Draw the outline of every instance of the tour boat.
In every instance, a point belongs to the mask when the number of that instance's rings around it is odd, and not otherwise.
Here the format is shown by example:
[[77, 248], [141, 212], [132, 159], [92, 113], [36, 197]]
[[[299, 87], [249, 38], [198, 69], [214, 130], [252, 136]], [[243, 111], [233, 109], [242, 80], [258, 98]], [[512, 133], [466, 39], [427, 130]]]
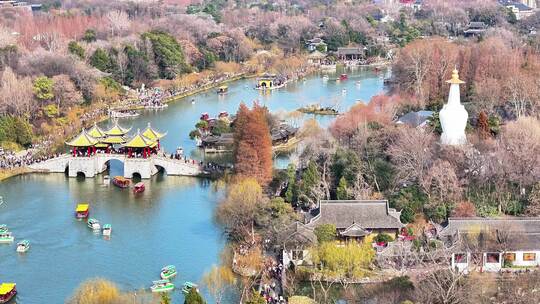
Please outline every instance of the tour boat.
[[190, 290], [195, 288], [195, 289], [199, 286], [196, 284], [188, 281], [186, 282], [185, 282], [183, 286], [182, 291], [184, 294], [188, 294], [190, 291]]
[[174, 265], [167, 265], [161, 269], [160, 277], [163, 279], [167, 279], [167, 280], [177, 275], [177, 271]]
[[75, 215], [76, 218], [79, 219], [87, 218], [89, 215], [89, 204], [78, 204], [76, 208]]
[[348, 79], [348, 75], [346, 74], [341, 74], [339, 78], [341, 80], [347, 80]]
[[141, 193], [145, 191], [145, 184], [143, 182], [139, 182], [135, 184], [133, 188], [133, 192], [136, 194]]
[[112, 181], [114, 185], [121, 188], [125, 188], [129, 187], [130, 181], [130, 180], [125, 178], [121, 176], [115, 176]]
[[23, 253], [28, 251], [30, 247], [30, 242], [27, 240], [23, 240], [17, 243], [17, 247], [16, 251], [20, 253]]
[[102, 230], [103, 237], [104, 236], [110, 236], [112, 232], [112, 225], [110, 224], [104, 224]]
[[8, 232], [8, 228], [7, 225], [3, 224], [1, 225], [0, 226], [0, 233], [7, 232]]
[[12, 236], [11, 232], [2, 232], [4, 233], [0, 233], [0, 243], [12, 243], [14, 241], [14, 237]]
[[1, 283], [0, 286], [0, 303], [6, 303], [12, 299], [17, 294], [16, 285], [15, 283]]
[[113, 110], [109, 111], [109, 116], [112, 118], [131, 118], [138, 117], [140, 114], [136, 112], [132, 111], [116, 111]]
[[163, 279], [165, 280], [152, 281], [153, 285], [150, 288], [152, 293], [153, 292], [168, 292], [173, 291], [175, 287], [173, 283], [172, 284], [169, 280]]
[[90, 218], [87, 223], [88, 227], [94, 230], [99, 230], [101, 228], [100, 224], [98, 220], [93, 218]]
[[221, 86], [219, 87], [218, 88], [217, 93], [220, 94], [226, 94], [228, 90], [228, 86]]

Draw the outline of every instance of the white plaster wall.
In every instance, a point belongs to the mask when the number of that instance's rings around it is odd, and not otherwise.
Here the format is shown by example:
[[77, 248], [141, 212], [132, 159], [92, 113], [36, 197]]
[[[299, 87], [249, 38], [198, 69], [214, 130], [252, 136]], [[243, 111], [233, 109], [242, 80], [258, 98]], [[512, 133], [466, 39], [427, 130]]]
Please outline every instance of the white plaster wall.
[[[540, 265], [540, 251], [536, 251], [532, 250], [530, 251], [509, 251], [509, 253], [515, 253], [516, 255], [516, 259], [513, 263], [513, 265], [518, 266], [536, 266]], [[523, 258], [523, 254], [526, 253], [536, 253], [536, 260], [532, 261], [524, 261]]]

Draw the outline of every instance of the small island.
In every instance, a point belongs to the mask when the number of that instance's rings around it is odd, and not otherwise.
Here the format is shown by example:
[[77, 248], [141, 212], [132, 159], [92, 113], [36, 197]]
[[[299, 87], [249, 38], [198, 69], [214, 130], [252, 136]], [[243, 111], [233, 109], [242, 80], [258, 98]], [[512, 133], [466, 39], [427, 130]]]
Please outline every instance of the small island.
[[307, 105], [309, 106], [302, 107], [297, 110], [298, 111], [302, 113], [320, 115], [339, 115], [339, 111], [332, 107], [323, 107], [319, 105]]

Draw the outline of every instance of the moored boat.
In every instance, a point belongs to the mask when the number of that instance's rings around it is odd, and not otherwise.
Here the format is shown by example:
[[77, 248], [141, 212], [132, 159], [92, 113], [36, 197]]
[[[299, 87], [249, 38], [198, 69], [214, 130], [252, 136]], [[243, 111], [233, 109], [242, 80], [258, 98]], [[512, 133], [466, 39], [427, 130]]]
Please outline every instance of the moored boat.
[[182, 292], [185, 294], [187, 294], [191, 291], [190, 290], [195, 288], [195, 289], [199, 286], [196, 284], [188, 281], [183, 284]]
[[102, 234], [105, 236], [110, 236], [112, 232], [112, 225], [110, 224], [104, 224], [102, 230]]
[[131, 118], [138, 117], [140, 114], [136, 112], [132, 111], [118, 111], [110, 110], [109, 112], [109, 116], [112, 118]]
[[13, 237], [11, 232], [2, 232], [4, 233], [0, 233], [0, 243], [12, 243], [14, 241], [14, 237]]
[[169, 279], [176, 276], [177, 275], [177, 271], [174, 265], [167, 265], [161, 269], [160, 277], [163, 279]]
[[12, 299], [17, 294], [16, 285], [15, 283], [1, 283], [0, 286], [0, 303], [6, 303]]
[[88, 227], [94, 230], [99, 230], [101, 228], [100, 224], [98, 220], [93, 218], [90, 218], [87, 223]]
[[130, 181], [130, 180], [121, 176], [115, 176], [112, 181], [114, 185], [121, 188], [125, 188], [129, 187]]
[[136, 194], [141, 193], [145, 191], [145, 184], [143, 182], [139, 182], [134, 185], [133, 192]]
[[339, 78], [341, 80], [347, 80], [348, 79], [348, 75], [346, 74], [341, 74]]
[[87, 218], [89, 215], [89, 204], [88, 204], [82, 203], [84, 204], [78, 204], [76, 208], [75, 215], [76, 218], [79, 219]]
[[228, 91], [228, 86], [223, 85], [223, 86], [218, 87], [217, 92], [219, 94], [226, 94]]
[[17, 247], [16, 251], [20, 253], [23, 253], [28, 251], [30, 247], [30, 242], [27, 240], [23, 240], [17, 243]]
[[327, 75], [325, 75], [322, 77], [323, 81], [328, 81], [329, 80], [329, 76]]
[[153, 292], [169, 292], [174, 290], [175, 285], [168, 280], [164, 279], [165, 280], [152, 281], [153, 285], [150, 288], [152, 293]]
[[105, 175], [103, 178], [103, 183], [108, 185], [110, 182], [110, 177], [109, 175]]

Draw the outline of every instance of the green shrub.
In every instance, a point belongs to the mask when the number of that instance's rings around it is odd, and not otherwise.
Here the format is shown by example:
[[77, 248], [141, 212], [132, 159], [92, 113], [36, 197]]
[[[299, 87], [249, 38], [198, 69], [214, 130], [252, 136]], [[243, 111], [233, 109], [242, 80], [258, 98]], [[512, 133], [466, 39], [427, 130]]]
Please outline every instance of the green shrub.
[[335, 225], [331, 224], [324, 224], [315, 228], [314, 232], [317, 237], [318, 242], [321, 243], [333, 241], [336, 239], [337, 234]]
[[374, 238], [375, 242], [380, 243], [388, 243], [394, 240], [393, 239], [390, 235], [384, 233], [380, 233]]
[[68, 51], [72, 54], [76, 55], [77, 56], [81, 59], [84, 59], [85, 57], [85, 51], [83, 47], [79, 45], [76, 41], [70, 41], [68, 45]]
[[16, 143], [22, 146], [26, 147], [30, 145], [32, 141], [33, 135], [32, 128], [28, 120], [19, 117], [9, 116], [0, 116], [0, 141], [4, 146], [4, 143], [9, 142]]
[[54, 104], [50, 104], [48, 105], [43, 107], [42, 109], [45, 116], [49, 118], [53, 118], [59, 115], [59, 111], [58, 107]]

